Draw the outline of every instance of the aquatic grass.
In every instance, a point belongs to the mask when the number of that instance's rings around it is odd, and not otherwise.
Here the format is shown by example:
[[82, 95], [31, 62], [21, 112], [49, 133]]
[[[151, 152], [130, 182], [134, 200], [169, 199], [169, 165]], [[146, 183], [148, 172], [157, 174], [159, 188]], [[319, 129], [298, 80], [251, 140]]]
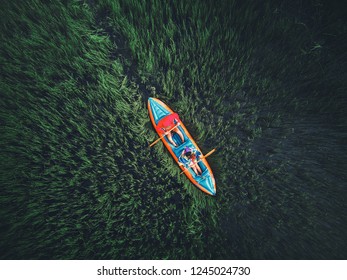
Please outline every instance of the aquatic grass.
[[[344, 139], [346, 124], [344, 116], [346, 80], [343, 63], [345, 45], [342, 40], [346, 27], [338, 18], [342, 15], [328, 6], [315, 8], [311, 3], [269, 1], [265, 3], [228, 1], [146, 1], [63, 1], [42, 6], [42, 2], [33, 0], [28, 2], [15, 1], [4, 3], [0, 13], [1, 33], [0, 125], [1, 144], [0, 183], [2, 187], [0, 218], [1, 223], [1, 258], [60, 259], [260, 259], [345, 258], [343, 206], [346, 163]], [[146, 148], [157, 136], [149, 121], [146, 105], [148, 96], [158, 97], [180, 114], [182, 120], [205, 153], [217, 146], [218, 151], [208, 159], [217, 180], [217, 197], [209, 197], [193, 186], [180, 170], [161, 142], [152, 149]]]

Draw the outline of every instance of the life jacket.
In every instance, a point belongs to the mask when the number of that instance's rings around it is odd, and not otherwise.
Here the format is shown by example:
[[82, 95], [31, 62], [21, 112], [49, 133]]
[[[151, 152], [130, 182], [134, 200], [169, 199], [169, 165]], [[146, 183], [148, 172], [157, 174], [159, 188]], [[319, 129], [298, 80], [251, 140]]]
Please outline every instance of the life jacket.
[[173, 113], [165, 117], [159, 121], [156, 127], [156, 128], [159, 133], [163, 133], [166, 131], [168, 131], [174, 127], [177, 123], [177, 122], [181, 122], [180, 121], [179, 117], [177, 113]]

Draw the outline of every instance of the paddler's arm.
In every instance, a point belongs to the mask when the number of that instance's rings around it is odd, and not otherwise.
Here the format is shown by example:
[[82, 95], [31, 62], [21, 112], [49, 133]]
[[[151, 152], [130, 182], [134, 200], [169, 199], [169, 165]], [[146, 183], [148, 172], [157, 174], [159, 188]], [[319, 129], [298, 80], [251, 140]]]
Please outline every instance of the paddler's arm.
[[188, 163], [184, 161], [186, 160], [183, 158], [182, 159], [182, 155], [180, 156], [179, 156], [178, 160], [178, 164], [181, 166], [185, 166], [183, 167], [188, 168]]
[[180, 122], [181, 122], [177, 113], [174, 113], [174, 119], [173, 120], [174, 124], [180, 124]]
[[168, 135], [169, 131], [168, 133], [165, 128], [161, 127], [163, 128], [161, 128], [164, 133], [161, 135]]
[[199, 161], [201, 155], [202, 155], [200, 151], [199, 153], [198, 149], [196, 152], [196, 156]]

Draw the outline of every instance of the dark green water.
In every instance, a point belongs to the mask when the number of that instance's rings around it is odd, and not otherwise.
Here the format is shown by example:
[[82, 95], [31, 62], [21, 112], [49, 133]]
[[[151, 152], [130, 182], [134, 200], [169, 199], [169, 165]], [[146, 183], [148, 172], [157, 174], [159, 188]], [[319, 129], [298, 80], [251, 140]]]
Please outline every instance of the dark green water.
[[[346, 192], [347, 167], [346, 76], [347, 25], [345, 5], [338, 1], [158, 1], [58, 1], [47, 4], [37, 0], [25, 1], [2, 1], [0, 12], [0, 130], [0, 259], [347, 259]], [[147, 145], [157, 138], [148, 116], [146, 104], [148, 96], [158, 97], [178, 113], [204, 153], [214, 148], [218, 150], [208, 160], [214, 172], [217, 185], [217, 197], [209, 197], [193, 186], [181, 171], [160, 142], [150, 150]]]

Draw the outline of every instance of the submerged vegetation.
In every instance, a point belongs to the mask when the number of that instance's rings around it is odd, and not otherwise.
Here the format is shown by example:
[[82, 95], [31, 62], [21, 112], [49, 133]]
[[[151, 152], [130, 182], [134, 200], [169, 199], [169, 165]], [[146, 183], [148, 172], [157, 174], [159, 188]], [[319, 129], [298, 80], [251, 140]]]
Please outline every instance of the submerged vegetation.
[[[327, 5], [317, 1], [215, 1], [133, 1], [129, 0], [59, 1], [49, 4], [36, 0], [2, 2], [0, 12], [1, 39], [0, 44], [0, 187], [0, 250], [2, 259], [332, 259], [346, 259], [346, 182], [347, 176], [346, 119], [343, 113], [346, 107], [346, 24], [343, 10], [333, 2]], [[204, 153], [216, 147], [219, 151], [208, 159], [216, 178], [217, 197], [209, 197], [194, 187], [179, 169], [161, 143], [150, 149], [146, 147], [157, 137], [148, 117], [146, 103], [149, 96], [159, 97], [178, 113]]]

